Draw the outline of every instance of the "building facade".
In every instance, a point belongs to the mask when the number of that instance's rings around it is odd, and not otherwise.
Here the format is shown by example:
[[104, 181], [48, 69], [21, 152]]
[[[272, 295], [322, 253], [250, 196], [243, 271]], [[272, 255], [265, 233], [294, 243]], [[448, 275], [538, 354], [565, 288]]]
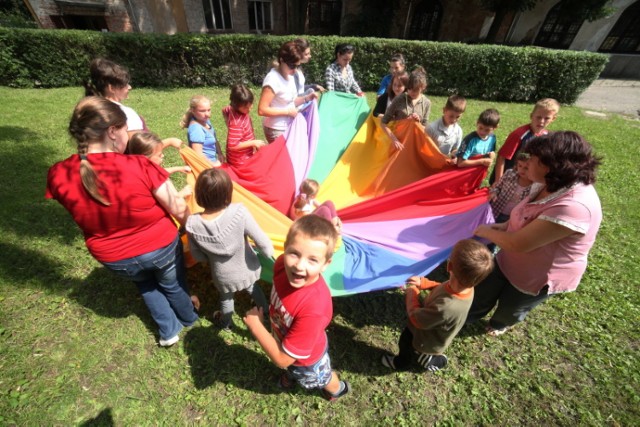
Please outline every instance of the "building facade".
[[[226, 33], [343, 35], [373, 35], [403, 39], [480, 43], [487, 35], [495, 17], [493, 13], [482, 8], [479, 0], [273, 0], [24, 0], [41, 28], [73, 28], [104, 31], [158, 33], [173, 34], [181, 32], [221, 34]], [[518, 13], [512, 12], [504, 16], [495, 36], [495, 42], [510, 45], [532, 45], [557, 49], [585, 50], [610, 54], [610, 62], [603, 73], [604, 77], [640, 79], [640, 0], [612, 0], [610, 6], [613, 13], [609, 16], [592, 22], [576, 20], [558, 13], [562, 0], [540, 0], [532, 10]]]

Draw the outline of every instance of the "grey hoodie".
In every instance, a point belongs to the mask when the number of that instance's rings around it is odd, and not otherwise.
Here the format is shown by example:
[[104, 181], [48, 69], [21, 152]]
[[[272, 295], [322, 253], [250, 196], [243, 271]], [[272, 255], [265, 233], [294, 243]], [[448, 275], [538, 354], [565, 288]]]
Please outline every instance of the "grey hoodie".
[[219, 217], [211, 220], [204, 220], [200, 214], [191, 215], [188, 219], [186, 225], [192, 255], [196, 260], [208, 262], [211, 268], [212, 280], [220, 292], [233, 292], [245, 289], [259, 279], [261, 271], [261, 267], [256, 254], [252, 249], [246, 237], [250, 237], [263, 255], [270, 258], [274, 255], [273, 245], [267, 236], [260, 228], [248, 210], [241, 204], [230, 204]]

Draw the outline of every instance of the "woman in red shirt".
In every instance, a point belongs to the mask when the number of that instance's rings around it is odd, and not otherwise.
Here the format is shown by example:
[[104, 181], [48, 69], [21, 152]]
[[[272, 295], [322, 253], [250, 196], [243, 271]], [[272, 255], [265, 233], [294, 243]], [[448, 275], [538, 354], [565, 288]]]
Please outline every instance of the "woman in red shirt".
[[176, 344], [181, 329], [194, 323], [198, 317], [188, 292], [181, 243], [171, 215], [183, 224], [189, 213], [184, 199], [179, 197], [166, 171], [143, 156], [123, 155], [128, 141], [126, 116], [117, 105], [101, 97], [87, 97], [80, 101], [74, 110], [69, 126], [69, 132], [77, 144], [78, 153], [52, 166], [48, 174], [46, 197], [55, 199], [67, 209], [84, 234], [87, 248], [96, 259], [119, 276], [131, 279], [136, 285], [159, 328], [161, 347]]

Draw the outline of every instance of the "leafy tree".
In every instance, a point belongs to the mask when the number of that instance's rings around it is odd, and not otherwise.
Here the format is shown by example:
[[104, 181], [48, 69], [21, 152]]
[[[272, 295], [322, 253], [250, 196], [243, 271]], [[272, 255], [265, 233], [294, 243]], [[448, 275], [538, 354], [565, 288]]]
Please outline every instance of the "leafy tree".
[[36, 28], [37, 26], [32, 17], [29, 11], [22, 0], [0, 0], [0, 27], [13, 27], [32, 28]]

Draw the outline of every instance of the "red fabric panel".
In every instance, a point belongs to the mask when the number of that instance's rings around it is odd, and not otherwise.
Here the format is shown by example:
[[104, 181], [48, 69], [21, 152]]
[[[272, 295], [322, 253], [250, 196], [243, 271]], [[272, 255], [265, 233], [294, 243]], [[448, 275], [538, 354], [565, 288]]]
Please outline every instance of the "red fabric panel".
[[[438, 216], [463, 212], [482, 203], [487, 201], [488, 189], [477, 190], [486, 174], [486, 167], [470, 167], [443, 171], [388, 193], [338, 211], [338, 215], [343, 221], [356, 220], [360, 222], [365, 221], [377, 221], [395, 219], [403, 219], [428, 216]], [[428, 206], [432, 207], [426, 216], [424, 208]]]
[[284, 136], [280, 136], [272, 143], [262, 148], [250, 159], [243, 165], [235, 166], [225, 164], [221, 167], [226, 170], [234, 181], [285, 215], [287, 215], [293, 200], [295, 189], [295, 179], [293, 169]]

